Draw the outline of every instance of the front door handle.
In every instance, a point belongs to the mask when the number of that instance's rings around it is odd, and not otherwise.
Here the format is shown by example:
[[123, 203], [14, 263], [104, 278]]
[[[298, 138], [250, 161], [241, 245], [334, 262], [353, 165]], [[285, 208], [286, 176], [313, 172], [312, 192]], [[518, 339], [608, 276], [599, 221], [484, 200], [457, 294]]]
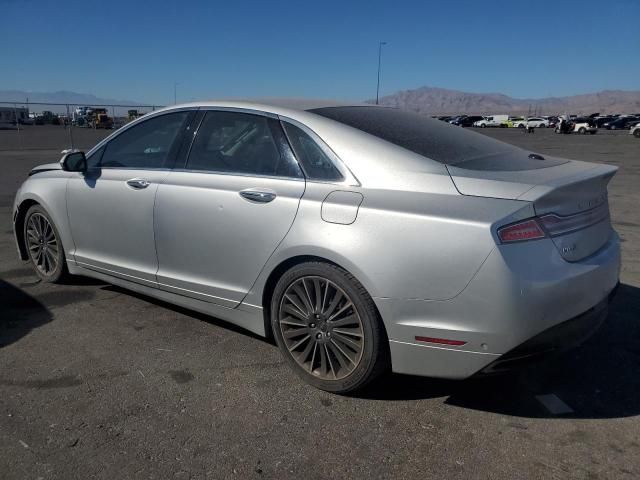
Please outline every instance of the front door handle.
[[139, 178], [134, 178], [126, 181], [127, 185], [133, 188], [134, 189], [142, 189], [146, 188], [151, 184], [147, 180]]
[[252, 202], [261, 203], [268, 203], [272, 201], [276, 198], [276, 193], [272, 191], [262, 190], [255, 190], [249, 189], [247, 190], [243, 190], [239, 192], [240, 196]]

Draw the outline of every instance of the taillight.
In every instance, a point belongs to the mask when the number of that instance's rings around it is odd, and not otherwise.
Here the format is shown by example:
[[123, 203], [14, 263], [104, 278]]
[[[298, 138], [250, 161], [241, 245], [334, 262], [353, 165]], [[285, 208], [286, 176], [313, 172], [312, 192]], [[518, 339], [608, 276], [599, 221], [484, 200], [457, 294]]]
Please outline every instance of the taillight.
[[540, 222], [551, 237], [557, 236], [586, 228], [590, 226], [608, 219], [609, 213], [608, 204], [605, 204], [590, 210], [567, 216], [562, 216], [555, 214], [549, 214], [539, 217]]
[[538, 239], [544, 238], [546, 235], [545, 233], [539, 224], [535, 219], [531, 219], [524, 221], [499, 228], [497, 233], [502, 243], [508, 243]]

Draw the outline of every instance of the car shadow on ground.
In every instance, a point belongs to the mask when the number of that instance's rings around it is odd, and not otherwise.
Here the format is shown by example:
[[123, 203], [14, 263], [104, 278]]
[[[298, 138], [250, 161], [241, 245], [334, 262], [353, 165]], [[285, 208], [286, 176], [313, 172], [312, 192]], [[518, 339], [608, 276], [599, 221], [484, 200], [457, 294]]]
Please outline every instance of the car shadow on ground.
[[36, 299], [17, 287], [3, 280], [0, 280], [0, 348], [7, 346], [19, 340], [36, 328], [51, 321], [53, 316], [46, 306]]
[[357, 397], [390, 401], [446, 397], [445, 403], [464, 408], [522, 417], [539, 418], [554, 418], [558, 416], [548, 411], [538, 399], [539, 395], [555, 395], [573, 411], [561, 416], [571, 418], [618, 418], [640, 415], [640, 305], [640, 288], [622, 284], [611, 305], [608, 319], [599, 331], [579, 348], [503, 376], [479, 377], [461, 381], [450, 381], [398, 375], [391, 375], [367, 388]]

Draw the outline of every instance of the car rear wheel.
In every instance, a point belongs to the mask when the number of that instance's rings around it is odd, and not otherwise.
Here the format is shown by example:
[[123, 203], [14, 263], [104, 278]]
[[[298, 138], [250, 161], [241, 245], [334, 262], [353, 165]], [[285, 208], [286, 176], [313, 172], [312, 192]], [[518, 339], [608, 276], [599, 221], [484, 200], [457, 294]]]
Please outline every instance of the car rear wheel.
[[64, 253], [59, 234], [53, 222], [47, 212], [39, 205], [34, 205], [27, 212], [25, 218], [23, 236], [30, 261], [38, 277], [45, 282], [58, 283], [65, 279], [68, 275]]
[[539, 124], [539, 128], [546, 128], [546, 125], [544, 123], [540, 123], [542, 124]]
[[337, 266], [320, 262], [308, 262], [293, 267], [280, 278], [275, 288], [271, 304], [271, 319], [274, 336], [283, 355], [294, 371], [308, 383], [320, 389], [336, 393], [348, 393], [362, 388], [386, 370], [389, 364], [388, 340], [373, 301], [364, 288], [352, 275]]
[[636, 138], [640, 138], [640, 129], [638, 129], [634, 131], [634, 135]]

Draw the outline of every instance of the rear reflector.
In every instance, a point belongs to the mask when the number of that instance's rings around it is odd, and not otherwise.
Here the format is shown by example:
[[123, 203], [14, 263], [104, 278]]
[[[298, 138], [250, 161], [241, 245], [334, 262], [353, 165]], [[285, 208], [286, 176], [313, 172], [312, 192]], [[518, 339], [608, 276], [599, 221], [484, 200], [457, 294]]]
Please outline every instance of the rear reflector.
[[415, 338], [416, 341], [430, 343], [447, 345], [456, 346], [461, 346], [466, 344], [467, 342], [465, 341], [446, 339], [429, 337], [417, 336]]
[[506, 243], [530, 240], [544, 238], [545, 234], [541, 227], [535, 219], [530, 219], [525, 221], [500, 228], [497, 233], [502, 243]]

